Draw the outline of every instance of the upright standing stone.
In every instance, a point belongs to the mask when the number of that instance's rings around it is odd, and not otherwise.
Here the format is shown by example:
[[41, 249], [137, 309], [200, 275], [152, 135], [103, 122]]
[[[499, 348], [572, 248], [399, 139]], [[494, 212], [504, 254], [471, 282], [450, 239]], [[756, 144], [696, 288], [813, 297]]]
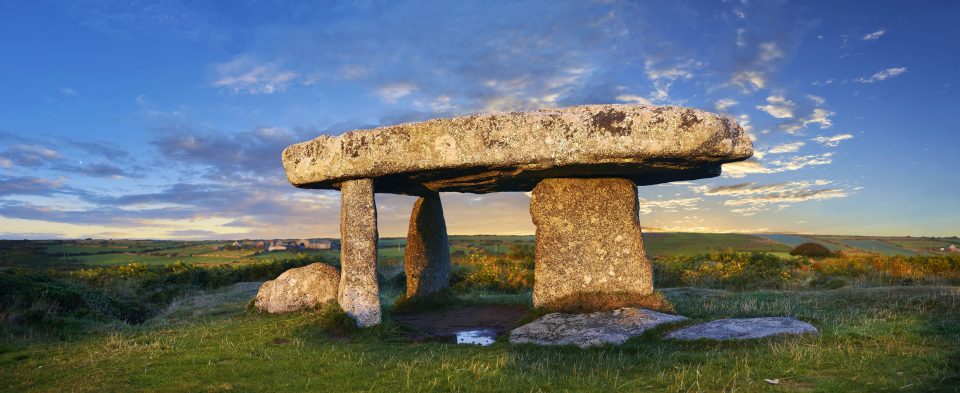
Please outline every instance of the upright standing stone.
[[450, 265], [449, 246], [441, 200], [438, 193], [434, 192], [421, 197], [415, 202], [410, 219], [404, 261], [404, 266], [407, 287], [406, 294], [408, 298], [427, 295], [434, 293], [447, 286], [449, 281]]
[[534, 307], [563, 308], [579, 301], [599, 302], [608, 308], [631, 305], [631, 301], [652, 293], [652, 268], [645, 256], [639, 223], [637, 190], [634, 181], [616, 178], [596, 179], [554, 178], [541, 181], [533, 190], [530, 210], [536, 229], [535, 279], [533, 293]]
[[372, 178], [344, 181], [341, 186], [342, 200], [340, 221], [341, 229], [341, 277], [339, 287], [338, 301], [342, 309], [349, 315], [354, 318], [361, 327], [375, 325], [381, 323], [381, 313], [376, 269], [377, 263], [377, 219]]

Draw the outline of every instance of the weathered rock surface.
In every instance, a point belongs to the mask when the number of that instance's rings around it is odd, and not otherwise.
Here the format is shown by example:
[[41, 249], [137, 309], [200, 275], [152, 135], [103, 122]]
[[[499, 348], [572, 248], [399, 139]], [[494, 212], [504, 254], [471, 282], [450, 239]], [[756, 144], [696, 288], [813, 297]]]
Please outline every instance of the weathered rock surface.
[[[610, 302], [653, 293], [652, 268], [645, 255], [639, 221], [637, 190], [633, 182], [625, 179], [579, 179], [557, 178], [544, 180], [533, 190], [530, 210], [536, 229], [536, 258], [533, 303], [535, 307], [557, 308], [558, 304], [574, 301], [581, 296], [611, 295]], [[612, 306], [626, 306], [630, 304], [615, 304]]]
[[381, 320], [380, 300], [376, 273], [377, 255], [377, 241], [378, 237], [376, 207], [374, 198], [373, 181], [369, 179], [360, 179], [342, 182], [342, 200], [340, 222], [341, 228], [341, 279], [339, 285], [338, 301], [342, 309], [356, 320], [359, 326], [364, 327], [379, 324]]
[[582, 348], [607, 344], [622, 344], [632, 337], [638, 336], [650, 329], [662, 324], [683, 321], [687, 317], [666, 314], [645, 309], [625, 307], [616, 310], [581, 314], [551, 313], [511, 331], [510, 342], [515, 344], [528, 343], [543, 345], [576, 345]]
[[438, 193], [431, 193], [418, 199], [414, 204], [409, 225], [404, 260], [404, 266], [407, 287], [406, 294], [408, 298], [432, 294], [447, 286], [449, 282], [450, 266], [450, 257], [448, 240], [441, 200]]
[[697, 340], [701, 339], [716, 340], [733, 340], [754, 339], [785, 335], [802, 335], [806, 334], [819, 335], [819, 331], [812, 324], [788, 317], [767, 317], [763, 318], [722, 319], [691, 326], [671, 332], [665, 337], [680, 340]]
[[292, 312], [310, 308], [337, 299], [338, 288], [340, 281], [340, 272], [334, 267], [321, 263], [314, 263], [303, 267], [290, 269], [280, 275], [276, 279], [264, 282], [260, 287], [255, 299], [255, 306], [260, 310], [272, 313], [281, 313]]
[[722, 163], [744, 160], [752, 155], [752, 143], [739, 125], [729, 118], [691, 108], [636, 105], [591, 105], [538, 111], [489, 114], [443, 119], [349, 132], [336, 137], [325, 136], [287, 147], [282, 156], [288, 179], [295, 186], [306, 188], [338, 189], [344, 181], [360, 178], [375, 178], [377, 192], [421, 195], [431, 190], [480, 193], [503, 191], [530, 191], [541, 179], [559, 177], [614, 177], [630, 179], [640, 185], [718, 176]]

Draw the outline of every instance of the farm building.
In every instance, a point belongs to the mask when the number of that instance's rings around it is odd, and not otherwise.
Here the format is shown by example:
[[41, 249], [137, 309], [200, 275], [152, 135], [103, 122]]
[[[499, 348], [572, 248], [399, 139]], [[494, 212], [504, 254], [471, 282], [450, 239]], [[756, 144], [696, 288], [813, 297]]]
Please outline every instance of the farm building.
[[322, 240], [300, 239], [297, 243], [300, 247], [304, 249], [323, 250], [327, 250], [331, 249], [333, 245], [330, 240]]

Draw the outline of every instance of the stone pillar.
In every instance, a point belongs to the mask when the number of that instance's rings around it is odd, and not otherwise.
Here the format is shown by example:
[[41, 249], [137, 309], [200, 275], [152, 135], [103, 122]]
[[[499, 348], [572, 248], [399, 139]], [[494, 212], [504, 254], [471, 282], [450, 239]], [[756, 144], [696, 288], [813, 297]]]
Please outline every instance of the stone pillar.
[[381, 314], [377, 273], [377, 242], [378, 238], [376, 209], [372, 179], [347, 180], [341, 184], [342, 202], [340, 217], [341, 243], [341, 277], [339, 285], [338, 301], [342, 309], [357, 321], [358, 325], [362, 327], [375, 325], [381, 323]]
[[533, 190], [530, 210], [536, 230], [535, 279], [533, 291], [533, 306], [557, 309], [585, 307], [610, 308], [634, 305], [642, 298], [652, 293], [652, 268], [645, 255], [639, 222], [639, 210], [636, 186], [631, 180], [616, 178], [594, 179], [553, 178], [541, 181]]
[[450, 270], [450, 259], [449, 246], [442, 206], [439, 194], [435, 193], [420, 197], [415, 203], [411, 215], [404, 258], [404, 266], [407, 287], [406, 294], [407, 298], [428, 295], [448, 286]]

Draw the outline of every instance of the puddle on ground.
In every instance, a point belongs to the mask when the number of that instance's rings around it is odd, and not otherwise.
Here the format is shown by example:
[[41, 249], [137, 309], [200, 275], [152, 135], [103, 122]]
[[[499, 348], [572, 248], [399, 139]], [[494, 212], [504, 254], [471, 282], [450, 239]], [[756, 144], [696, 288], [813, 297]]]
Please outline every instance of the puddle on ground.
[[467, 344], [485, 346], [490, 345], [494, 343], [497, 332], [495, 329], [478, 328], [476, 329], [465, 330], [456, 332], [456, 340], [457, 344]]

